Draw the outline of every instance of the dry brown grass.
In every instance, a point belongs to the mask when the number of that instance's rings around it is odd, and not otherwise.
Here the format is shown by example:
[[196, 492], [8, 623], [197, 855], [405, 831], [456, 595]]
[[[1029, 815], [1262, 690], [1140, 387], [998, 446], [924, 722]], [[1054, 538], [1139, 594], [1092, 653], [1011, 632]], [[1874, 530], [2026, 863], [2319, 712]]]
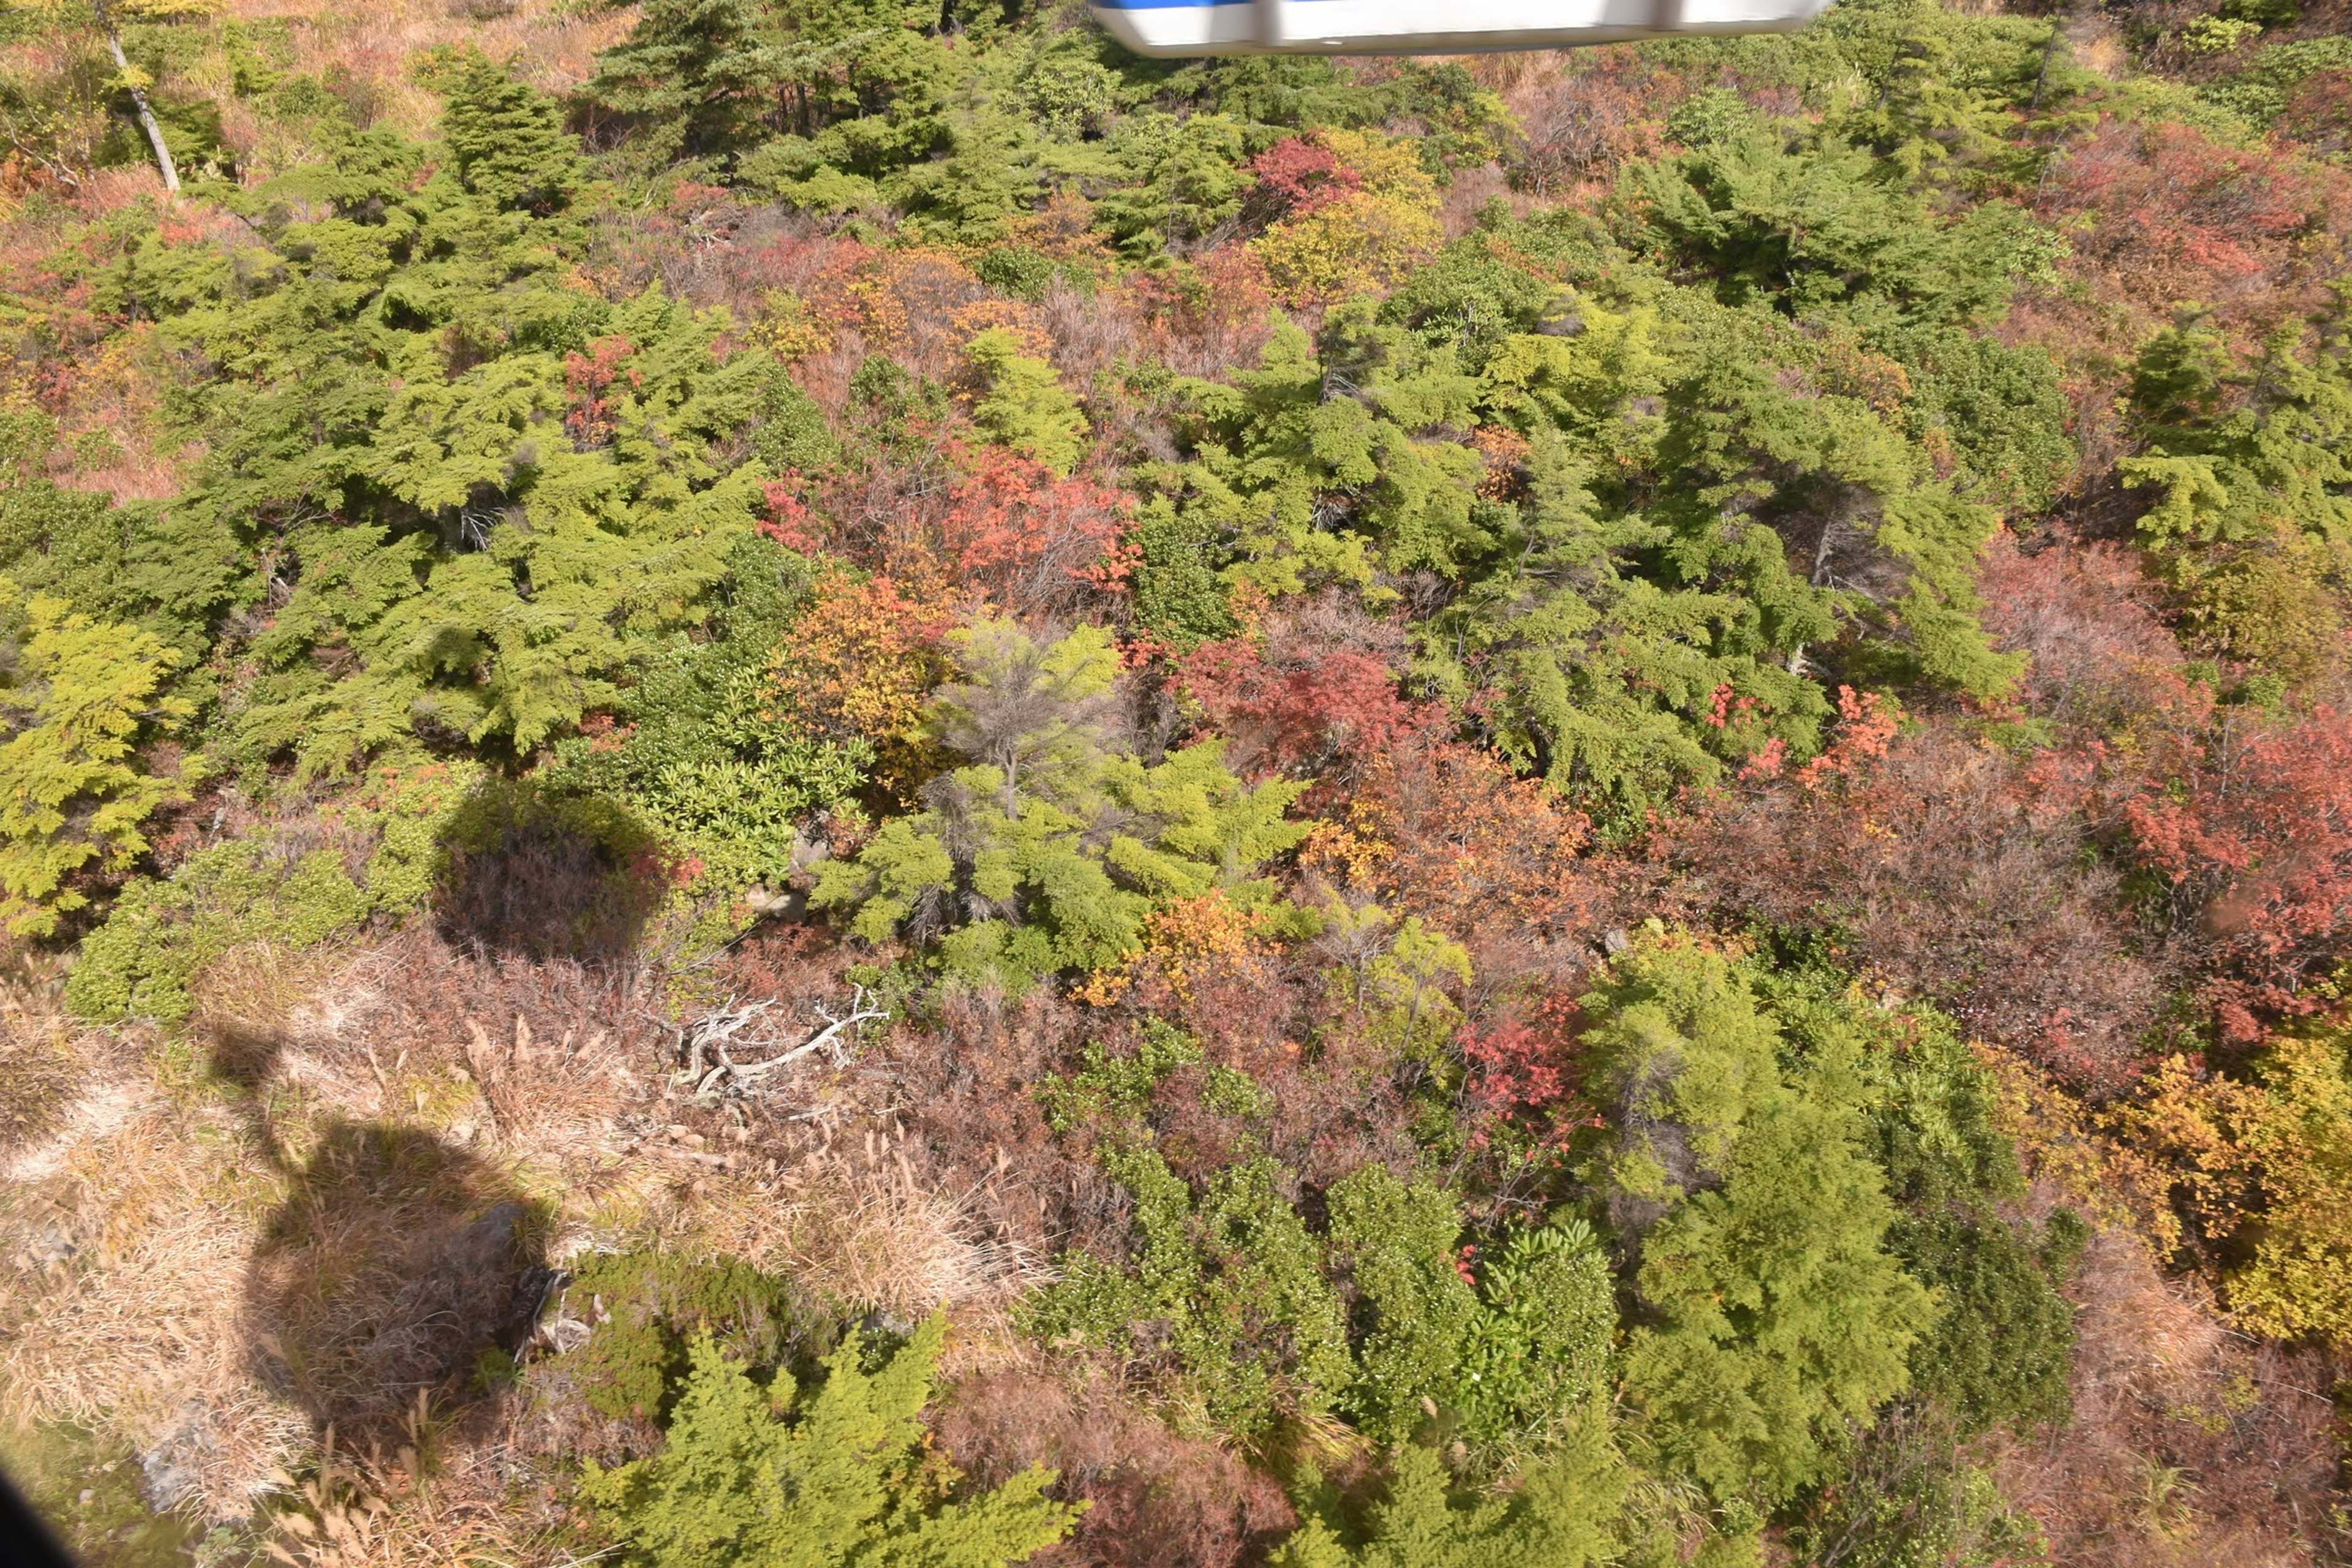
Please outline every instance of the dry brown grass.
[[389, 1452], [379, 1444], [359, 1453], [349, 1444], [323, 1443], [311, 1473], [300, 1480], [283, 1473], [276, 1479], [282, 1493], [266, 1545], [272, 1557], [299, 1568], [404, 1568], [447, 1564], [495, 1568], [582, 1560], [580, 1537], [553, 1488], [530, 1485], [509, 1444], [479, 1443], [446, 1458], [439, 1453], [451, 1435], [437, 1428], [428, 1409], [418, 1408]]
[[2077, 1305], [2078, 1344], [2073, 1373], [2074, 1418], [2065, 1428], [2013, 1447], [1998, 1464], [2003, 1491], [2044, 1526], [2057, 1562], [2084, 1567], [2278, 1568], [2352, 1561], [2336, 1481], [2341, 1457], [2336, 1412], [2323, 1394], [2336, 1373], [2320, 1356], [2248, 1340], [2227, 1330], [2194, 1285], [2162, 1277], [2143, 1241], [2127, 1231], [2108, 1230], [2095, 1236], [2068, 1291]]
[[[373, 110], [363, 117], [415, 135], [429, 134], [439, 109], [438, 100], [408, 78], [407, 62], [416, 53], [435, 47], [472, 44], [496, 59], [512, 59], [522, 77], [547, 90], [562, 91], [578, 85], [593, 70], [593, 54], [620, 38], [635, 23], [625, 9], [592, 14], [590, 8], [551, 0], [524, 0], [505, 16], [488, 19], [462, 15], [446, 0], [383, 0], [383, 4], [343, 8], [268, 0], [230, 0], [226, 13], [240, 20], [283, 19], [290, 27], [296, 70], [324, 76], [340, 71], [352, 85], [344, 90]], [[240, 123], [225, 113], [225, 128], [235, 133]]]
[[[427, 935], [396, 942], [341, 965], [241, 952], [208, 975], [196, 1023], [184, 1040], [117, 1042], [16, 1009], [0, 1080], [54, 1086], [59, 1058], [83, 1064], [76, 1091], [35, 1138], [18, 1138], [1, 1204], [14, 1256], [0, 1366], [8, 1415], [65, 1419], [119, 1435], [141, 1452], [152, 1498], [217, 1519], [246, 1516], [278, 1468], [297, 1467], [329, 1421], [352, 1435], [389, 1432], [420, 1392], [448, 1396], [508, 1311], [519, 1277], [549, 1225], [580, 1224], [605, 1200], [631, 1196], [619, 1119], [642, 1092], [622, 1058], [638, 1037], [594, 1023], [604, 994], [576, 966], [503, 966], [457, 959]], [[469, 1007], [504, 1025], [492, 1042]]]
[[240, 1305], [247, 1267], [278, 1183], [236, 1119], [216, 1104], [175, 1101], [154, 1081], [152, 1062], [91, 1084], [51, 1140], [19, 1155], [1, 1201], [19, 1259], [8, 1279], [7, 1336], [0, 1347], [0, 1395], [7, 1416], [22, 1424], [43, 1416], [118, 1433], [140, 1451], [152, 1498], [219, 1519], [244, 1516], [273, 1469], [294, 1460], [310, 1435], [303, 1413], [251, 1379]]
[[[18, 1421], [69, 1419], [135, 1447], [152, 1499], [219, 1521], [290, 1510], [310, 1523], [271, 1525], [281, 1549], [321, 1564], [554, 1561], [570, 1526], [544, 1476], [571, 1463], [562, 1431], [521, 1426], [524, 1401], [480, 1389], [472, 1374], [484, 1351], [528, 1333], [537, 1263], [587, 1245], [630, 1246], [661, 1234], [793, 1274], [824, 1300], [909, 1321], [944, 1306], [960, 1323], [956, 1367], [1003, 1364], [1008, 1306], [1041, 1272], [981, 1193], [945, 1178], [902, 1131], [887, 1137], [864, 1100], [884, 1083], [854, 1073], [833, 1086], [836, 1120], [862, 1129], [839, 1141], [762, 1106], [696, 1105], [668, 1081], [671, 1036], [649, 979], [632, 969], [467, 954], [423, 927], [358, 952], [291, 960], [257, 949], [236, 953], [208, 973], [184, 1038], [124, 1040], [68, 1027], [29, 992], [11, 993], [0, 1075], [0, 1114], [19, 1106], [0, 1209], [8, 1270], [0, 1306], [0, 1413]], [[751, 966], [791, 1002], [828, 990], [830, 959]], [[404, 1462], [421, 1396], [438, 1436], [425, 1459]], [[345, 1458], [321, 1473], [320, 1442], [331, 1429]]]
[[767, 1179], [737, 1177], [704, 1183], [688, 1225], [712, 1253], [745, 1259], [768, 1271], [789, 1274], [826, 1300], [910, 1322], [944, 1309], [981, 1342], [1002, 1336], [1012, 1301], [1049, 1276], [1034, 1251], [988, 1224], [975, 1191], [944, 1193], [919, 1181], [901, 1128], [896, 1136], [869, 1127], [862, 1138], [841, 1147], [814, 1150], [796, 1165]]

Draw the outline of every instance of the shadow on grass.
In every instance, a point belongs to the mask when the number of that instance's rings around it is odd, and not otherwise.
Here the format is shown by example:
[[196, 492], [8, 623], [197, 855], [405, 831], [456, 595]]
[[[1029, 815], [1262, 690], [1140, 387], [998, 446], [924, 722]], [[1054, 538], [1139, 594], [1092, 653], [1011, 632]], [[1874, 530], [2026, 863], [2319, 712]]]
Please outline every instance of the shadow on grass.
[[482, 1393], [497, 1351], [511, 1355], [534, 1322], [548, 1275], [540, 1263], [541, 1228], [531, 1206], [487, 1162], [420, 1129], [370, 1121], [338, 1121], [293, 1173], [292, 1190], [267, 1224], [248, 1269], [246, 1307], [255, 1373], [297, 1403], [321, 1427], [331, 1425], [358, 1442], [395, 1440], [423, 1396], [436, 1412]]
[[532, 960], [569, 959], [590, 964], [622, 964], [633, 957], [645, 925], [665, 898], [664, 866], [655, 835], [622, 807], [600, 797], [544, 791], [530, 782], [493, 780], [476, 791], [458, 809], [445, 837], [446, 862], [434, 910], [441, 934], [455, 948], [479, 955]]
[[336, 1118], [305, 1148], [286, 1149], [268, 1124], [267, 1100], [282, 1042], [268, 1031], [225, 1030], [216, 1034], [212, 1066], [215, 1077], [247, 1089], [262, 1140], [289, 1177], [285, 1198], [268, 1217], [247, 1267], [243, 1308], [249, 1367], [259, 1380], [353, 1443], [397, 1446], [423, 1401], [440, 1414], [485, 1392], [500, 1363], [492, 1352], [515, 1352], [535, 1321], [551, 1275], [541, 1265], [541, 1217], [501, 1171], [457, 1141], [421, 1127], [387, 1121]]

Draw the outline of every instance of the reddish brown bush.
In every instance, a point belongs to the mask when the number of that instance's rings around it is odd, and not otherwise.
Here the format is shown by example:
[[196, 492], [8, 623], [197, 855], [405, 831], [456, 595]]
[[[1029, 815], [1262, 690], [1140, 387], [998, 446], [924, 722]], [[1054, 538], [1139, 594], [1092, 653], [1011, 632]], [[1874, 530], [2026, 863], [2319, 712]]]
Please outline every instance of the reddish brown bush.
[[1472, 1010], [1527, 984], [1566, 985], [1581, 974], [1618, 902], [1622, 864], [1586, 856], [1591, 825], [1541, 781], [1520, 779], [1486, 751], [1415, 731], [1365, 763], [1339, 821], [1319, 829], [1302, 853], [1302, 862], [1356, 891], [1375, 897], [1400, 915], [1415, 915], [1463, 942], [1476, 965]]
[[2182, 659], [2176, 642], [2150, 608], [2148, 589], [2133, 552], [2117, 543], [2103, 542], [2084, 546], [2057, 540], [2029, 554], [2005, 531], [1989, 547], [1979, 579], [1986, 625], [2005, 648], [2031, 655], [2022, 694], [2031, 710], [2069, 730], [2095, 729], [2115, 722], [2144, 702], [2148, 671], [2177, 668]]
[[2227, 1331], [2192, 1288], [2164, 1279], [2137, 1237], [2111, 1230], [2095, 1237], [2067, 1292], [2076, 1306], [2077, 1347], [2071, 1375], [2074, 1416], [2067, 1426], [2011, 1445], [1996, 1461], [2002, 1491], [2042, 1526], [2055, 1562], [2087, 1568], [2252, 1568], [2345, 1562], [2352, 1552], [2336, 1485], [2339, 1458], [2336, 1408], [2325, 1395], [2338, 1372], [2319, 1354], [2249, 1342]]
[[1183, 374], [1223, 379], [1235, 370], [1255, 367], [1273, 329], [1273, 298], [1261, 267], [1248, 247], [1229, 246], [1204, 253], [1177, 267], [1135, 279], [1132, 286], [1151, 333], [1137, 349]]
[[1624, 161], [1656, 153], [1662, 145], [1664, 118], [1687, 92], [1690, 85], [1654, 60], [1629, 51], [1598, 50], [1529, 57], [1493, 73], [1502, 77], [1505, 98], [1519, 119], [1525, 140], [1515, 174], [1521, 184], [1539, 197], [1556, 198], [1607, 182]]
[[911, 595], [926, 602], [953, 601], [968, 613], [986, 607], [1028, 619], [1066, 616], [1122, 584], [1133, 563], [1121, 541], [1132, 506], [1124, 493], [1085, 473], [1065, 478], [1024, 457], [969, 441], [967, 428], [950, 426], [899, 448], [866, 447], [856, 459], [808, 480], [793, 479], [769, 486], [767, 532], [797, 549], [831, 549], [895, 580]]
[[2127, 300], [2147, 322], [2168, 320], [2179, 300], [2194, 300], [2214, 305], [2226, 321], [2263, 324], [2321, 301], [2316, 285], [2340, 264], [2349, 188], [2340, 173], [2260, 150], [2227, 148], [2179, 122], [2130, 125], [2111, 121], [2056, 159], [2036, 198], [2040, 215], [2065, 228], [2074, 247], [2068, 274]]
[[2034, 767], [1937, 724], [1897, 739], [1883, 761], [1812, 788], [1792, 782], [1721, 795], [1660, 835], [1655, 846], [1672, 870], [1672, 891], [1695, 910], [1731, 922], [1749, 920], [1839, 933], [1852, 962], [1949, 1007], [1966, 1026], [2087, 1085], [2112, 1089], [2131, 1076], [2162, 988], [2163, 970], [2136, 952], [2132, 928], [2117, 906], [2118, 876], [2086, 859], [2090, 840], [2080, 784], [2052, 762]]
[[2278, 127], [2282, 133], [2305, 142], [2320, 153], [2341, 153], [2352, 145], [2352, 68], [2339, 68], [2313, 73], [2293, 89]]
[[1041, 1375], [1005, 1372], [959, 1384], [934, 1416], [934, 1431], [951, 1458], [982, 1485], [996, 1485], [1035, 1462], [1059, 1471], [1058, 1494], [1092, 1501], [1067, 1542], [1029, 1561], [1051, 1568], [1221, 1568], [1258, 1561], [1297, 1525], [1296, 1516], [1275, 1479], [1214, 1443], [1175, 1436], [1156, 1417], [1128, 1405], [1099, 1385], [1079, 1393]]
[[1042, 1259], [1070, 1247], [1089, 1242], [1115, 1253], [1125, 1227], [1124, 1199], [1098, 1168], [1066, 1151], [1044, 1121], [1033, 1088], [1046, 1073], [1076, 1067], [1085, 1018], [1076, 1009], [1041, 988], [1016, 1004], [967, 991], [950, 992], [932, 1027], [893, 1031], [860, 1066], [860, 1100], [907, 1129], [904, 1154], [925, 1186], [936, 1191], [970, 1192], [984, 1223], [1001, 1237]]

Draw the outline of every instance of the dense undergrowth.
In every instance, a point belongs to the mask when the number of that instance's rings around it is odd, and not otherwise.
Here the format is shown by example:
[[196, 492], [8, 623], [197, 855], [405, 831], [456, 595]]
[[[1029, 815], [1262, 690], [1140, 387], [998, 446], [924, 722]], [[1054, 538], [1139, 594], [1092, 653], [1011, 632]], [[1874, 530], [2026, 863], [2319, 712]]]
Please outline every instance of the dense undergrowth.
[[[2330, 1563], [2352, 1556], [2337, 1403], [2352, 1326], [2352, 47], [2326, 0], [2118, 0], [2057, 10], [1845, 0], [1801, 34], [1451, 61], [1137, 61], [1072, 9], [689, 0], [324, 11], [254, 0], [127, 0], [0, 10], [0, 921], [6, 944], [2, 1454], [92, 1563], [1461, 1564]], [[140, 100], [179, 171], [163, 190]]]

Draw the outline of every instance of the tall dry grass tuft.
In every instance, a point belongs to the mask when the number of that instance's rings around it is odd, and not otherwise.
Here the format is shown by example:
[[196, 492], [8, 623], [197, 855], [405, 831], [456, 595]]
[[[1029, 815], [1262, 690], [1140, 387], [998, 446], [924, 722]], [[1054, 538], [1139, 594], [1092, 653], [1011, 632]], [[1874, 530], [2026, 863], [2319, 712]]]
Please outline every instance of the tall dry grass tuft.
[[1005, 1331], [1009, 1309], [1020, 1295], [1050, 1277], [1034, 1252], [986, 1223], [971, 1192], [940, 1191], [921, 1182], [899, 1136], [870, 1129], [856, 1145], [818, 1150], [774, 1177], [706, 1183], [697, 1197], [689, 1225], [697, 1238], [717, 1255], [741, 1258], [769, 1271], [789, 1274], [825, 1300], [910, 1322], [944, 1309], [981, 1342]]
[[429, 929], [404, 932], [352, 961], [289, 1013], [275, 1071], [283, 1083], [306, 1096], [314, 1116], [419, 1125], [499, 1169], [521, 1201], [540, 1205], [566, 1226], [614, 1220], [613, 1205], [627, 1210], [643, 1186], [641, 1163], [629, 1158], [646, 1129], [660, 1079], [663, 1025], [640, 997], [636, 974], [560, 960], [542, 962], [459, 953]]
[[294, 1568], [404, 1568], [458, 1563], [484, 1567], [584, 1561], [578, 1538], [552, 1488], [522, 1488], [507, 1452], [483, 1446], [448, 1458], [437, 1453], [446, 1435], [436, 1429], [428, 1405], [419, 1402], [390, 1451], [376, 1444], [362, 1452], [328, 1434], [314, 1468], [302, 1480], [282, 1473], [275, 1479], [281, 1493], [265, 1545], [271, 1557]]
[[7, 1270], [0, 1310], [0, 1416], [67, 1420], [126, 1440], [140, 1452], [151, 1500], [219, 1521], [247, 1516], [281, 1468], [299, 1469], [330, 1424], [352, 1442], [388, 1444], [419, 1395], [465, 1407], [479, 1356], [528, 1332], [536, 1267], [551, 1230], [625, 1222], [667, 1174], [633, 1157], [651, 1089], [635, 1067], [657, 1061], [631, 980], [571, 964], [467, 958], [421, 930], [343, 963], [241, 952], [208, 973], [186, 1038], [117, 1044], [11, 1002], [0, 1066], [0, 1111], [12, 1133], [0, 1219]]
[[151, 1078], [133, 1076], [93, 1085], [51, 1140], [19, 1154], [0, 1203], [12, 1244], [5, 1341], [0, 1341], [0, 1414], [21, 1424], [46, 1417], [117, 1433], [139, 1449], [151, 1500], [223, 1520], [246, 1516], [273, 1470], [295, 1460], [311, 1435], [304, 1413], [250, 1377], [240, 1303], [247, 1264], [261, 1231], [260, 1216], [278, 1195], [276, 1175], [236, 1119], [215, 1105], [172, 1100]]

